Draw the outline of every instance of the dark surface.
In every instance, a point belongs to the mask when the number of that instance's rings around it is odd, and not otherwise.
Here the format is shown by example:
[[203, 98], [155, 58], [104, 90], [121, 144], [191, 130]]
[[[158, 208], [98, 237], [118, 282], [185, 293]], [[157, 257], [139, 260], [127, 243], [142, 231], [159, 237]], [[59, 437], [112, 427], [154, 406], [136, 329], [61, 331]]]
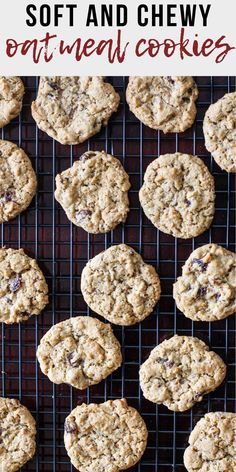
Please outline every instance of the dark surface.
[[[234, 251], [235, 211], [234, 175], [222, 171], [211, 159], [204, 146], [202, 131], [202, 120], [209, 104], [235, 88], [235, 78], [220, 77], [216, 78], [202, 77], [197, 79], [200, 91], [197, 120], [193, 128], [180, 135], [163, 135], [141, 125], [124, 105], [125, 80], [116, 77], [113, 82], [121, 96], [121, 103], [118, 113], [113, 116], [107, 128], [88, 142], [74, 147], [60, 145], [38, 130], [31, 116], [30, 105], [36, 94], [37, 78], [25, 78], [26, 92], [22, 114], [19, 120], [15, 120], [2, 131], [2, 138], [11, 140], [23, 147], [31, 158], [38, 176], [38, 192], [29, 209], [16, 219], [2, 226], [1, 230], [2, 244], [11, 247], [23, 247], [30, 256], [37, 258], [49, 284], [50, 294], [50, 304], [39, 317], [33, 317], [22, 325], [2, 326], [1, 373], [1, 395], [19, 398], [31, 411], [37, 420], [38, 436], [38, 454], [22, 470], [33, 471], [65, 472], [73, 470], [63, 445], [63, 424], [66, 415], [80, 402], [102, 402], [108, 399], [126, 397], [129, 403], [140, 411], [149, 429], [148, 447], [140, 464], [129, 470], [143, 472], [181, 472], [185, 470], [182, 463], [182, 458], [189, 434], [196, 421], [209, 410], [215, 411], [220, 410], [235, 411], [235, 317], [212, 323], [193, 323], [177, 310], [172, 296], [172, 285], [181, 271], [181, 267], [194, 248], [212, 241]], [[153, 314], [140, 324], [128, 328], [115, 327], [115, 333], [122, 344], [124, 361], [122, 367], [106, 380], [82, 393], [65, 385], [55, 386], [40, 372], [35, 355], [36, 348], [41, 337], [53, 324], [74, 315], [89, 313], [80, 291], [80, 274], [87, 260], [111, 245], [125, 242], [140, 252], [145, 260], [157, 267], [161, 278], [162, 294], [160, 302]], [[216, 189], [216, 212], [213, 224], [210, 230], [194, 240], [179, 240], [158, 231], [144, 216], [139, 205], [138, 192], [143, 180], [143, 174], [148, 164], [161, 153], [177, 151], [197, 154], [202, 158], [215, 177]], [[138, 378], [139, 365], [146, 359], [150, 351], [155, 345], [176, 332], [180, 334], [195, 335], [207, 342], [228, 364], [228, 375], [225, 383], [192, 409], [184, 413], [173, 413], [163, 406], [157, 406], [145, 400], [140, 390]], [[131, 183], [130, 200], [131, 209], [126, 223], [107, 235], [92, 236], [69, 223], [63, 211], [53, 198], [55, 175], [70, 166], [75, 159], [87, 149], [105, 150], [120, 158], [130, 176]]]

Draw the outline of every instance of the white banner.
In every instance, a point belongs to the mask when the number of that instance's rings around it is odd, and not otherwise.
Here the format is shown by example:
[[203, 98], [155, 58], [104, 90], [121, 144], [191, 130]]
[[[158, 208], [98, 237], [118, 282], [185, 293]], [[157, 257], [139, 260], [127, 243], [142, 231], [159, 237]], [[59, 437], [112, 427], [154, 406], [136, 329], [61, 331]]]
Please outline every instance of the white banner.
[[39, 0], [5, 0], [1, 8], [0, 23], [0, 75], [196, 75], [236, 75], [236, 53], [235, 0], [203, 0], [199, 2], [192, 0], [182, 0], [175, 3], [166, 1], [158, 2], [151, 0], [144, 2], [136, 0], [94, 0], [90, 2], [86, 0], [61, 2], [54, 0], [45, 1]]

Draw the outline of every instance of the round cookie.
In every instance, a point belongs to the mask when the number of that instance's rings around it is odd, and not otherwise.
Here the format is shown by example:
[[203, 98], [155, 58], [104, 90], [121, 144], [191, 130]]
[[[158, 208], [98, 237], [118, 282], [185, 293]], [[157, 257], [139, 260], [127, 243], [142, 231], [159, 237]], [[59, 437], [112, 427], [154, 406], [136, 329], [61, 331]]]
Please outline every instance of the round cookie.
[[130, 247], [124, 244], [120, 244], [109, 248], [96, 256], [88, 262], [82, 272], [81, 279], [81, 290], [84, 298], [89, 307], [97, 313], [112, 323], [125, 326], [132, 325], [141, 321], [151, 313], [160, 297], [161, 290], [159, 277], [155, 270], [152, 266], [145, 263], [140, 255]]
[[210, 412], [198, 421], [190, 435], [189, 440], [189, 447], [185, 450], [184, 457], [184, 464], [188, 472], [235, 472], [236, 468], [236, 444], [235, 440], [236, 436], [236, 414], [224, 412]]
[[146, 447], [148, 435], [146, 425], [138, 411], [128, 405], [125, 399], [110, 401], [100, 404], [83, 404], [75, 408], [66, 419], [64, 439], [67, 452], [74, 467], [81, 472], [89, 472], [93, 471], [106, 472], [117, 472], [125, 470], [133, 466], [141, 459]]
[[214, 351], [209, 351], [209, 347], [202, 341], [195, 337], [182, 336], [176, 335], [171, 338], [162, 342], [152, 350], [148, 358], [142, 365], [140, 369], [140, 384], [145, 398], [155, 403], [163, 404], [173, 411], [185, 411], [189, 409], [196, 403], [201, 401], [204, 395], [216, 389], [224, 380], [226, 373], [226, 366], [220, 357]]
[[107, 125], [109, 119], [119, 106], [120, 99], [118, 95], [111, 84], [104, 82], [103, 77], [57, 77], [41, 77], [39, 87], [37, 98], [32, 104], [32, 114], [39, 128], [53, 138], [63, 144], [78, 144], [83, 142], [100, 131], [102, 126]]
[[186, 239], [198, 236], [210, 227], [214, 216], [215, 206], [215, 196], [214, 179], [201, 159], [196, 156], [186, 154], [176, 153], [163, 155], [156, 159], [148, 166], [144, 176], [144, 183], [139, 193], [140, 202], [144, 212], [148, 219], [160, 230], [175, 237]]
[[0, 129], [6, 125], [20, 114], [22, 108], [22, 104], [24, 92], [24, 87], [23, 83], [19, 77], [12, 77], [0, 76]]
[[27, 208], [30, 204], [36, 192], [37, 184], [37, 179], [30, 160], [23, 150], [11, 142], [0, 140], [0, 224], [15, 217]]
[[1, 436], [0, 449], [0, 470], [3, 472], [13, 472], [17, 471], [34, 456], [36, 447], [35, 437], [36, 435], [36, 426], [35, 421], [28, 409], [22, 405], [18, 400], [0, 397], [0, 432]]
[[129, 210], [128, 191], [130, 187], [129, 177], [122, 166], [119, 160], [103, 152], [97, 152], [89, 151], [82, 155], [79, 160], [74, 163], [72, 167], [57, 175], [55, 197], [65, 211], [69, 220], [89, 233], [105, 233], [110, 231], [115, 228], [118, 224], [125, 221]]
[[78, 317], [69, 319], [55, 325], [43, 336], [37, 351], [37, 356], [42, 372], [49, 377], [51, 381], [57, 384], [65, 383], [69, 384], [78, 389], [82, 390], [103, 380], [121, 365], [122, 359], [120, 345], [113, 333], [111, 326], [103, 323], [97, 319], [85, 316]]
[[223, 319], [236, 311], [236, 255], [233, 253], [216, 244], [208, 244], [195, 249], [185, 263], [182, 269], [182, 276], [178, 278], [173, 287], [173, 294], [177, 307], [183, 312], [185, 316], [195, 321], [213, 321]]
[[208, 151], [211, 152], [213, 157], [218, 165], [224, 170], [228, 172], [236, 172], [236, 91], [225, 95], [215, 103], [210, 106], [206, 112], [203, 124], [203, 128], [205, 139], [205, 144]]
[[2, 248], [0, 251], [0, 321], [9, 324], [20, 322], [26, 320], [33, 315], [39, 315], [48, 302], [48, 288], [44, 277], [35, 260], [26, 255], [22, 249], [17, 250], [13, 249]]
[[129, 78], [129, 83], [127, 89], [126, 96], [130, 109], [139, 120], [147, 126], [154, 129], [161, 130], [165, 133], [178, 132], [182, 132], [191, 127], [195, 119], [197, 113], [195, 102], [198, 97], [198, 89], [192, 77], [176, 76], [159, 77], [153, 76], [140, 77], [137, 76]]

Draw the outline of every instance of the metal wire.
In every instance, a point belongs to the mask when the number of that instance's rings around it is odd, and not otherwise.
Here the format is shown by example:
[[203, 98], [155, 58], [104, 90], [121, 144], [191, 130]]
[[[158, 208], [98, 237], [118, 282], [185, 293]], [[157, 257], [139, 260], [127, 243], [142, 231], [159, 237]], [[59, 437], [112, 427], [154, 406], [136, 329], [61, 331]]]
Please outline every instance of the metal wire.
[[[196, 79], [200, 93], [197, 119], [193, 128], [180, 135], [163, 135], [145, 127], [131, 114], [125, 101], [126, 78], [109, 78], [121, 95], [121, 105], [117, 114], [112, 117], [108, 127], [88, 142], [80, 146], [62, 146], [38, 130], [31, 116], [30, 105], [36, 94], [38, 78], [23, 78], [26, 88], [26, 93], [21, 116], [2, 130], [2, 137], [22, 146], [31, 158], [38, 176], [38, 193], [29, 209], [16, 219], [2, 226], [1, 233], [2, 245], [18, 248], [23, 247], [29, 255], [38, 259], [40, 265], [46, 276], [50, 291], [50, 304], [40, 317], [30, 319], [23, 325], [1, 326], [1, 395], [18, 398], [28, 407], [36, 418], [38, 427], [38, 454], [22, 470], [34, 472], [65, 472], [73, 470], [63, 445], [63, 426], [65, 417], [73, 407], [82, 402], [102, 402], [108, 399], [126, 397], [129, 403], [139, 410], [146, 422], [149, 432], [148, 446], [141, 462], [131, 470], [138, 472], [184, 472], [182, 457], [189, 434], [196, 421], [209, 410], [235, 410], [235, 317], [212, 323], [195, 323], [185, 317], [176, 309], [172, 295], [172, 286], [176, 278], [181, 272], [181, 266], [195, 247], [213, 241], [235, 251], [235, 185], [234, 176], [220, 170], [205, 149], [202, 131], [202, 120], [209, 105], [229, 91], [235, 91], [235, 77], [200, 77]], [[162, 297], [153, 314], [140, 324], [133, 327], [114, 327], [115, 333], [121, 342], [124, 361], [122, 367], [105, 381], [82, 393], [65, 385], [55, 386], [41, 373], [35, 358], [35, 350], [42, 335], [55, 323], [79, 314], [93, 314], [86, 306], [80, 291], [80, 280], [81, 272], [88, 259], [111, 245], [125, 242], [140, 252], [146, 261], [157, 267], [162, 283]], [[176, 240], [170, 236], [158, 232], [146, 218], [140, 208], [138, 194], [146, 167], [158, 155], [176, 150], [196, 154], [203, 159], [215, 177], [216, 187], [216, 215], [211, 229], [193, 240]], [[177, 414], [170, 412], [163, 406], [157, 406], [145, 400], [140, 389], [138, 377], [139, 367], [156, 344], [176, 332], [182, 334], [195, 335], [207, 342], [228, 363], [228, 378], [223, 385], [188, 412]], [[55, 175], [70, 166], [77, 157], [87, 149], [105, 149], [120, 159], [130, 176], [132, 187], [130, 194], [131, 209], [126, 223], [107, 235], [88, 235], [68, 221], [63, 211], [53, 198]]]

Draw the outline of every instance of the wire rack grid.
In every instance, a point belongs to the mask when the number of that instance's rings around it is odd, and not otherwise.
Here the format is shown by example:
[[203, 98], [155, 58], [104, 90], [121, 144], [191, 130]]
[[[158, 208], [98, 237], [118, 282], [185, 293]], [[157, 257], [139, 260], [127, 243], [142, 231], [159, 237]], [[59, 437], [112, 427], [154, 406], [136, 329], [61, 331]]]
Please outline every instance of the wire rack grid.
[[[34, 472], [61, 472], [74, 471], [67, 456], [63, 442], [64, 419], [71, 409], [82, 402], [100, 402], [125, 396], [130, 404], [138, 409], [146, 422], [149, 432], [148, 447], [140, 463], [130, 472], [184, 472], [183, 453], [191, 430], [198, 419], [208, 411], [224, 410], [235, 411], [236, 384], [235, 379], [235, 317], [212, 323], [193, 322], [177, 311], [172, 295], [172, 285], [181, 271], [181, 267], [194, 248], [212, 241], [235, 251], [235, 177], [219, 169], [205, 149], [202, 128], [203, 117], [208, 106], [229, 91], [235, 91], [235, 77], [196, 77], [199, 89], [198, 112], [194, 127], [182, 134], [170, 134], [165, 136], [142, 125], [130, 112], [125, 102], [126, 78], [118, 77], [108, 78], [121, 96], [121, 106], [101, 133], [80, 146], [62, 146], [37, 129], [31, 115], [30, 106], [37, 93], [38, 78], [24, 77], [26, 92], [21, 116], [2, 130], [2, 139], [10, 140], [21, 146], [31, 158], [38, 177], [38, 192], [30, 207], [20, 217], [1, 226], [2, 244], [14, 248], [23, 247], [29, 255], [37, 259], [47, 279], [50, 292], [50, 304], [40, 316], [31, 318], [21, 325], [1, 326], [1, 395], [18, 399], [29, 408], [37, 422], [37, 455], [22, 470]], [[92, 314], [83, 300], [80, 289], [81, 272], [88, 259], [110, 246], [124, 241], [142, 254], [145, 261], [154, 265], [160, 274], [162, 289], [161, 300], [151, 316], [139, 324], [126, 328], [114, 326], [115, 333], [122, 345], [123, 359], [122, 367], [100, 384], [82, 392], [65, 385], [55, 386], [40, 371], [35, 354], [40, 339], [52, 325], [69, 317], [81, 314]], [[202, 158], [214, 176], [216, 185], [216, 213], [211, 229], [193, 240], [180, 240], [159, 232], [145, 217], [140, 207], [138, 193], [146, 167], [158, 155], [177, 151], [192, 153]], [[139, 367], [154, 346], [175, 333], [198, 336], [206, 342], [224, 359], [228, 366], [227, 380], [224, 384], [189, 411], [179, 414], [171, 412], [163, 406], [158, 406], [143, 399], [138, 378]], [[64, 212], [54, 199], [55, 175], [67, 168], [85, 151], [90, 149], [105, 150], [119, 158], [130, 176], [132, 187], [130, 191], [130, 212], [125, 224], [106, 235], [89, 235], [69, 222]]]

